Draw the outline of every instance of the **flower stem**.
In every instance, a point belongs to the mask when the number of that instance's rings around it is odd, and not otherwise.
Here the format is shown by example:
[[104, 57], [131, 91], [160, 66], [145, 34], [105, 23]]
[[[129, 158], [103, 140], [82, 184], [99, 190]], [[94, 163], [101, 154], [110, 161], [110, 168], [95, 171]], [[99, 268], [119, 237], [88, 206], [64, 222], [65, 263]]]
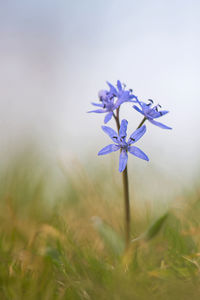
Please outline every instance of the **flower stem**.
[[[124, 196], [125, 214], [125, 235], [126, 249], [128, 249], [130, 244], [130, 223], [131, 219], [130, 210], [129, 191], [128, 176], [127, 165], [125, 169], [122, 173], [123, 183]], [[114, 117], [116, 122], [118, 133], [119, 133], [120, 126], [119, 111], [119, 107], [116, 112], [116, 116], [114, 113]]]
[[125, 213], [125, 225], [126, 243], [126, 249], [128, 249], [130, 244], [130, 223], [131, 219], [130, 210], [129, 191], [128, 178], [127, 165], [126, 167], [122, 174], [123, 178], [124, 195]]
[[137, 128], [138, 129], [143, 125], [146, 120], [146, 118], [145, 116]]
[[119, 115], [119, 108], [118, 108], [115, 116], [114, 112], [113, 114], [116, 122], [118, 133], [119, 133], [120, 126]]
[[[131, 219], [130, 208], [129, 191], [128, 174], [127, 165], [126, 167], [122, 173], [123, 181], [124, 196], [125, 214], [125, 236], [126, 246], [126, 250], [129, 248], [130, 244], [130, 225]], [[116, 115], [114, 114], [113, 114], [115, 119], [118, 132], [119, 133], [120, 126], [119, 111], [119, 107], [116, 111]], [[143, 125], [146, 120], [146, 118], [145, 116], [137, 128], [138, 129]]]

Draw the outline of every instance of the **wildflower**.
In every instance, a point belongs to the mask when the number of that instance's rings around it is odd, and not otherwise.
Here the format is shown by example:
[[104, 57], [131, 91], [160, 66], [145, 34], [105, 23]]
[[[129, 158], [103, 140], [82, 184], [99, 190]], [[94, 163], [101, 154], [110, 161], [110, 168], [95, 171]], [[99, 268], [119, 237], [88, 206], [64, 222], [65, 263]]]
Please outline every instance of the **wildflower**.
[[159, 112], [159, 108], [161, 108], [161, 106], [159, 104], [155, 106], [152, 107], [153, 103], [153, 100], [149, 99], [149, 103], [147, 104], [141, 101], [137, 100], [137, 103], [140, 105], [141, 109], [138, 106], [134, 105], [133, 108], [142, 114], [143, 114], [146, 119], [153, 124], [161, 128], [166, 129], [172, 129], [172, 128], [165, 125], [161, 123], [154, 120], [168, 113], [169, 111], [164, 110], [160, 111]]
[[89, 113], [106, 113], [106, 115], [104, 119], [104, 123], [108, 123], [114, 115], [114, 110], [116, 110], [122, 103], [127, 102], [137, 102], [131, 99], [135, 98], [137, 97], [132, 94], [132, 90], [125, 90], [125, 84], [123, 88], [122, 85], [120, 81], [118, 79], [117, 84], [117, 88], [114, 87], [111, 83], [107, 82], [108, 86], [109, 86], [110, 90], [102, 90], [98, 92], [99, 99], [101, 103], [96, 103], [92, 102], [92, 105], [99, 107], [100, 107], [100, 109], [89, 111]]
[[149, 159], [145, 153], [137, 147], [132, 145], [136, 142], [143, 136], [146, 131], [146, 126], [144, 125], [140, 127], [140, 128], [133, 132], [127, 142], [126, 143], [127, 129], [128, 121], [124, 119], [123, 119], [121, 123], [120, 129], [118, 134], [111, 128], [107, 126], [102, 126], [103, 131], [110, 137], [115, 144], [111, 144], [105, 147], [101, 150], [99, 151], [98, 155], [104, 155], [119, 150], [121, 151], [119, 161], [119, 172], [121, 172], [125, 170], [127, 164], [128, 156], [127, 152], [128, 152], [140, 158], [148, 161]]
[[104, 123], [106, 123], [111, 120], [112, 116], [114, 115], [114, 111], [117, 107], [114, 101], [114, 96], [111, 90], [109, 91], [105, 90], [101, 90], [98, 94], [99, 98], [101, 102], [102, 103], [93, 103], [91, 104], [98, 107], [102, 107], [100, 109], [89, 111], [89, 113], [107, 113], [104, 119]]
[[136, 102], [136, 100], [132, 100], [133, 98], [137, 99], [137, 97], [136, 96], [132, 94], [132, 89], [126, 90], [125, 91], [126, 85], [124, 84], [122, 84], [118, 79], [117, 84], [117, 89], [111, 84], [108, 81], [107, 84], [109, 85], [110, 89], [112, 92], [117, 98], [116, 104], [118, 108], [122, 103], [127, 102]]

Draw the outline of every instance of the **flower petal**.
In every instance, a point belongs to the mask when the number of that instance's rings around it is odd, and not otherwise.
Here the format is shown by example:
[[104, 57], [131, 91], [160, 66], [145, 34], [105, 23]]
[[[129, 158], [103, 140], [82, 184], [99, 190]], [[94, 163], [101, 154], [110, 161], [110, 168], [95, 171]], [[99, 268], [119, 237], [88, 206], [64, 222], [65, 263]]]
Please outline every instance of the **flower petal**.
[[117, 81], [117, 86], [119, 91], [123, 90], [122, 89], [122, 86], [120, 81], [118, 79]]
[[116, 89], [112, 84], [107, 81], [107, 83], [110, 88], [110, 92], [114, 94], [116, 97], [117, 95], [118, 94]]
[[125, 171], [123, 170], [126, 168], [128, 157], [126, 150], [122, 150], [120, 154], [119, 163], [119, 172]]
[[107, 146], [102, 149], [98, 152], [98, 155], [105, 155], [118, 150], [120, 149], [120, 146], [119, 145], [111, 144]]
[[129, 147], [128, 150], [129, 152], [137, 157], [147, 161], [149, 161], [149, 159], [147, 155], [141, 150], [137, 147], [133, 146]]
[[140, 105], [142, 109], [148, 107], [149, 107], [153, 104], [149, 103], [151, 104], [146, 104], [146, 103], [137, 99], [138, 104]]
[[128, 144], [131, 144], [136, 142], [145, 134], [146, 130], [146, 125], [144, 125], [142, 126], [133, 132], [130, 137], [128, 141]]
[[132, 107], [139, 112], [144, 115], [143, 111], [135, 105]]
[[109, 112], [108, 115], [107, 113], [104, 119], [104, 122], [105, 124], [110, 121], [113, 115], [113, 112]]
[[108, 111], [104, 109], [98, 109], [96, 110], [88, 111], [88, 113], [104, 113]]
[[172, 128], [165, 125], [161, 123], [151, 119], [147, 119], [150, 120], [148, 121], [155, 125], [163, 129], [172, 129]]
[[119, 137], [115, 130], [114, 130], [110, 127], [106, 126], [102, 126], [102, 129], [113, 141], [118, 143]]
[[104, 90], [100, 90], [98, 93], [98, 98], [99, 96], [100, 101], [105, 101], [107, 99], [108, 95], [108, 91]]
[[157, 111], [152, 109], [148, 114], [148, 116], [152, 118], [152, 119], [161, 117], [162, 116], [168, 113], [170, 111], [163, 111], [165, 110], [161, 111]]
[[159, 116], [155, 116], [152, 118], [157, 118], [163, 116], [168, 113], [169, 113], [169, 111], [163, 110], [164, 111], [160, 111], [158, 112]]
[[119, 137], [121, 138], [125, 138], [127, 135], [127, 129], [128, 121], [125, 119], [124, 118], [121, 122], [121, 125], [119, 131]]
[[102, 107], [103, 107], [103, 104], [101, 103], [96, 103], [92, 102], [91, 104], [95, 106]]

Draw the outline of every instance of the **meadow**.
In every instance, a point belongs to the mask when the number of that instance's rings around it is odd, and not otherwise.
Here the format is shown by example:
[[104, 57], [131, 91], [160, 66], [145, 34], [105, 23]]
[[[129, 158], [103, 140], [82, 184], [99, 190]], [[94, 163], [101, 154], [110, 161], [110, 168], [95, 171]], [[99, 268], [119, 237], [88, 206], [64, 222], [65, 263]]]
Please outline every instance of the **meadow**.
[[9, 160], [2, 165], [0, 177], [0, 299], [15, 300], [31, 300], [84, 299], [88, 300], [99, 299], [103, 300], [165, 299], [200, 299], [200, 193], [196, 184], [191, 188], [185, 188], [173, 202], [179, 205], [160, 205], [142, 207], [132, 203], [131, 208], [132, 219], [131, 228], [131, 234], [132, 242], [129, 250], [125, 252], [124, 241], [124, 229], [123, 219], [124, 211], [120, 181], [114, 177], [105, 169], [87, 169], [78, 163], [70, 171], [58, 163], [60, 180], [50, 176], [50, 166], [43, 161], [43, 157], [31, 151], [27, 151]]

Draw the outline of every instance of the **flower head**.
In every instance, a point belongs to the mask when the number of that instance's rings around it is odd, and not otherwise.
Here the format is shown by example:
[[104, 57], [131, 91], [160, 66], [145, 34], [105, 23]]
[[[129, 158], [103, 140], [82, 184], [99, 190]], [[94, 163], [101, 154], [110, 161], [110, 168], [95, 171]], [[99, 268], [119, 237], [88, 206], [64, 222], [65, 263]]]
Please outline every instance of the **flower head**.
[[161, 123], [154, 120], [168, 113], [170, 111], [162, 110], [158, 111], [160, 110], [158, 109], [162, 107], [159, 104], [152, 107], [153, 103], [153, 100], [149, 99], [149, 103], [147, 103], [147, 104], [137, 99], [137, 102], [141, 108], [137, 107], [139, 106], [134, 105], [133, 108], [142, 114], [143, 114], [146, 119], [153, 124], [161, 128], [166, 129], [172, 129], [172, 128], [165, 125]]
[[107, 82], [108, 86], [109, 86], [110, 90], [100, 90], [98, 94], [99, 98], [99, 99], [101, 103], [96, 103], [92, 102], [92, 105], [96, 106], [101, 108], [95, 110], [89, 111], [89, 113], [93, 112], [94, 113], [106, 113], [106, 115], [104, 119], [104, 123], [105, 123], [109, 122], [114, 115], [114, 110], [116, 110], [122, 103], [127, 102], [135, 102], [137, 101], [131, 99], [136, 98], [137, 97], [132, 94], [132, 90], [125, 90], [125, 85], [122, 86], [121, 82], [118, 79], [117, 84], [117, 88], [114, 87], [111, 83]]
[[104, 155], [119, 150], [121, 150], [119, 161], [119, 172], [121, 172], [125, 170], [127, 164], [128, 156], [127, 152], [128, 152], [140, 158], [148, 161], [149, 160], [146, 154], [141, 150], [137, 147], [132, 145], [136, 142], [143, 136], [146, 131], [146, 126], [144, 125], [132, 133], [128, 140], [129, 141], [126, 141], [127, 133], [127, 129], [128, 121], [124, 119], [123, 119], [120, 127], [119, 134], [115, 133], [117, 132], [111, 128], [107, 126], [102, 126], [103, 131], [111, 138], [114, 143], [109, 145], [105, 147], [99, 151], [98, 155]]
[[107, 83], [112, 91], [113, 95], [114, 94], [116, 98], [117, 96], [116, 106], [119, 107], [122, 103], [127, 102], [135, 102], [137, 101], [132, 99], [137, 99], [137, 97], [131, 93], [133, 92], [132, 89], [126, 90], [125, 91], [126, 85], [124, 84], [122, 84], [118, 79], [117, 84], [117, 88], [114, 87], [111, 83], [107, 82]]

